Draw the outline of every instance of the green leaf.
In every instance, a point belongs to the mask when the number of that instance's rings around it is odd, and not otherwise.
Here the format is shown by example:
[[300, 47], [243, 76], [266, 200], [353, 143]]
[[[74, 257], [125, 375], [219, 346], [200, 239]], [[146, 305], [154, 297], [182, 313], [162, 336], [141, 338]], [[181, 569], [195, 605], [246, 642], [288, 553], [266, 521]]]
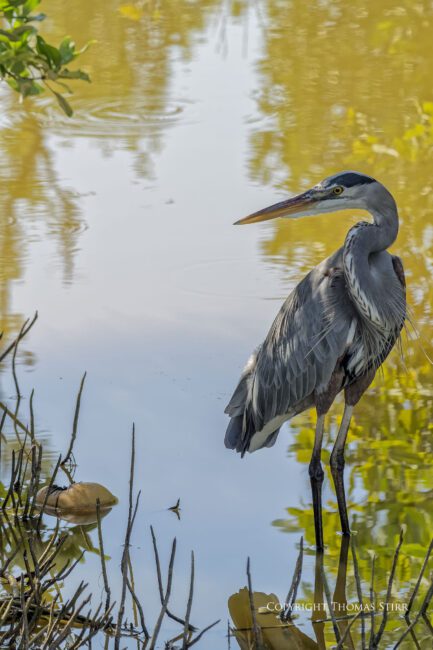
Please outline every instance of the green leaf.
[[6, 50], [0, 54], [0, 64], [8, 64], [11, 59], [12, 61], [15, 55], [12, 50]]
[[23, 44], [25, 43], [30, 35], [36, 33], [36, 28], [30, 25], [26, 24], [14, 29], [11, 35], [18, 37], [13, 39], [19, 41]]
[[0, 35], [4, 36], [5, 37], [10, 41], [15, 41], [15, 42], [19, 41], [19, 38], [13, 32], [9, 30], [9, 31], [1, 29], [0, 30]]
[[10, 66], [10, 69], [13, 74], [18, 75], [22, 75], [25, 71], [25, 65], [22, 61], [17, 58], [15, 58], [15, 59]]
[[61, 78], [74, 79], [78, 79], [89, 82], [91, 81], [89, 75], [85, 72], [81, 70], [77, 70], [71, 71], [67, 69], [64, 69], [58, 76]]
[[64, 97], [64, 96], [57, 92], [53, 90], [54, 95], [55, 95], [59, 105], [68, 117], [70, 117], [73, 115], [73, 111], [70, 105]]
[[38, 35], [37, 40], [36, 48], [38, 52], [57, 68], [61, 66], [62, 60], [61, 55], [58, 49], [53, 46], [48, 44], [42, 37]]
[[66, 36], [62, 41], [59, 47], [59, 51], [61, 59], [62, 64], [66, 64], [72, 61], [76, 57], [75, 48], [75, 42], [70, 38], [72, 37]]
[[40, 4], [41, 0], [26, 0], [23, 4], [23, 13], [26, 15], [30, 14], [36, 7]]

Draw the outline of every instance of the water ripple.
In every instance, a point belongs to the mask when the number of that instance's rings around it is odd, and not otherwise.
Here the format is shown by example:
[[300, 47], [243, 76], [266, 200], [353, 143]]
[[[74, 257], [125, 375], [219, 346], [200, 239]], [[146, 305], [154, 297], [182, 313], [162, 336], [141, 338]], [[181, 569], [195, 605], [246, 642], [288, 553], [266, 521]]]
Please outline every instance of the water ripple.
[[[134, 101], [130, 108], [121, 100], [105, 101], [71, 99], [74, 112], [73, 118], [71, 119], [62, 114], [50, 103], [46, 103], [44, 107], [45, 118], [48, 119], [52, 128], [60, 128], [63, 133], [66, 129], [70, 135], [93, 137], [130, 136], [138, 136], [149, 130], [154, 131], [185, 121], [188, 111], [192, 103], [185, 100], [176, 100], [165, 102], [163, 106], [153, 103], [138, 103]], [[191, 115], [187, 120], [191, 123]]]

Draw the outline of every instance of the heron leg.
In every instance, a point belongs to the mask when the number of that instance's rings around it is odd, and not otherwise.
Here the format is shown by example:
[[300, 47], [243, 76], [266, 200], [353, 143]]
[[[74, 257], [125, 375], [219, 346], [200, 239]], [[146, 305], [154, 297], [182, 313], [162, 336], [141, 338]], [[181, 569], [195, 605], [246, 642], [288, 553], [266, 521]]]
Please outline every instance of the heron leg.
[[312, 490], [316, 543], [317, 550], [321, 551], [324, 547], [323, 540], [322, 511], [322, 487], [324, 474], [321, 463], [321, 452], [323, 437], [325, 416], [328, 412], [336, 396], [341, 389], [343, 378], [343, 374], [341, 370], [336, 370], [333, 374], [329, 383], [325, 391], [315, 392], [315, 401], [317, 416], [314, 446], [309, 467], [309, 472]]
[[323, 469], [321, 463], [321, 451], [323, 438], [325, 414], [320, 414], [318, 411], [317, 417], [314, 446], [309, 468], [309, 473], [312, 491], [314, 519], [316, 543], [317, 550], [323, 550], [324, 545], [323, 540], [322, 511], [322, 487], [324, 476]]
[[334, 483], [337, 499], [342, 531], [344, 535], [350, 535], [350, 530], [347, 511], [344, 483], [344, 465], [345, 467], [344, 450], [345, 444], [354, 406], [346, 402], [343, 417], [331, 455], [330, 460], [331, 471]]
[[331, 471], [335, 487], [340, 518], [343, 535], [350, 535], [350, 531], [346, 503], [344, 483], [344, 468], [345, 464], [344, 451], [346, 440], [354, 406], [358, 403], [363, 394], [373, 380], [375, 375], [375, 370], [371, 369], [352, 384], [345, 389], [345, 407], [342, 421], [330, 458]]

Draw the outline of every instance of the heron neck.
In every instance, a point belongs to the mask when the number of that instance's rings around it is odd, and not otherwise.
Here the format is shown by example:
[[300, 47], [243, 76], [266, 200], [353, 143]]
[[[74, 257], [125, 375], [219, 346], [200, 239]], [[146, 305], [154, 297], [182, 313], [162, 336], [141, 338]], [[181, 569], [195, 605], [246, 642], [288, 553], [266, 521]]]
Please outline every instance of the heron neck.
[[399, 226], [399, 218], [396, 204], [392, 196], [387, 191], [387, 201], [383, 203], [381, 210], [371, 208], [369, 211], [372, 215], [374, 220], [373, 227], [375, 228], [374, 235], [371, 231], [368, 243], [370, 249], [369, 253], [378, 252], [385, 250], [392, 245], [397, 237]]
[[392, 196], [383, 188], [386, 200], [382, 200], [380, 210], [366, 206], [373, 218], [373, 223], [361, 221], [351, 228], [347, 234], [344, 247], [345, 251], [353, 248], [359, 256], [367, 261], [370, 254], [377, 252], [383, 251], [390, 247], [397, 237], [399, 226], [399, 218], [396, 204]]
[[389, 195], [391, 200], [380, 211], [369, 209], [373, 217], [374, 223], [358, 222], [347, 234], [343, 250], [343, 267], [347, 286], [353, 300], [364, 317], [375, 326], [382, 328], [387, 325], [386, 319], [383, 313], [380, 297], [377, 293], [377, 283], [372, 274], [370, 263], [370, 255], [386, 250], [395, 241], [398, 231], [398, 212], [393, 198]]

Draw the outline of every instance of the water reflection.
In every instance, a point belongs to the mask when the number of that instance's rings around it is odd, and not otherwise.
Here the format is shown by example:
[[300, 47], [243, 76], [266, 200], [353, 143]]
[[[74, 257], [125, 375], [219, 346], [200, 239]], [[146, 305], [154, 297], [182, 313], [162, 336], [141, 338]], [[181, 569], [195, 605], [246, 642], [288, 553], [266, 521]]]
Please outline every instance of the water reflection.
[[[8, 566], [8, 572], [14, 575], [26, 574], [28, 566], [27, 558], [31, 555], [27, 539], [31, 538], [34, 550], [38, 558], [44, 557], [53, 545], [53, 541], [59, 541], [57, 530], [51, 525], [53, 519], [29, 519], [25, 521], [13, 516], [9, 517], [7, 513], [3, 513], [0, 519], [0, 550], [1, 566]], [[75, 561], [81, 561], [84, 551], [99, 555], [99, 548], [93, 541], [97, 523], [86, 524], [82, 522], [72, 526], [61, 525], [60, 530], [60, 537], [59, 551], [55, 557], [55, 572], [59, 572], [67, 565]], [[108, 511], [101, 513], [101, 518], [107, 515]], [[7, 583], [2, 583], [4, 589]]]
[[221, 4], [220, 0], [204, 0], [198, 3], [185, 0], [178, 2], [122, 2], [97, 0], [89, 17], [85, 3], [78, 4], [72, 16], [67, 14], [65, 3], [47, 2], [47, 9], [51, 19], [52, 36], [68, 32], [80, 34], [80, 39], [87, 41], [98, 38], [86, 56], [86, 62], [95, 82], [85, 88], [81, 88], [74, 104], [76, 115], [72, 122], [66, 120], [60, 115], [51, 116], [57, 129], [67, 128], [72, 137], [93, 137], [107, 154], [119, 148], [125, 148], [136, 153], [136, 169], [141, 177], [153, 177], [153, 158], [162, 149], [164, 128], [181, 122], [194, 102], [189, 98], [172, 96], [171, 87], [174, 62], [179, 58], [186, 63], [191, 60], [194, 45], [206, 29]]
[[[78, 3], [71, 13], [66, 2], [46, 2], [44, 7], [49, 17], [44, 27], [54, 40], [73, 32], [82, 43], [98, 39], [89, 50], [83, 63], [90, 72], [95, 83], [75, 88], [76, 94], [71, 101], [75, 112], [74, 119], [69, 119], [60, 113], [48, 97], [25, 103], [25, 107], [18, 107], [16, 95], [2, 96], [2, 114], [6, 116], [1, 126], [0, 165], [3, 181], [0, 191], [2, 214], [0, 226], [0, 247], [3, 262], [0, 274], [0, 331], [8, 334], [15, 329], [24, 316], [14, 312], [11, 303], [11, 284], [24, 276], [31, 246], [47, 237], [54, 240], [58, 247], [55, 257], [60, 262], [65, 284], [74, 280], [74, 258], [79, 249], [79, 237], [88, 224], [83, 217], [79, 193], [65, 182], [59, 169], [55, 148], [70, 147], [76, 138], [92, 138], [107, 156], [120, 149], [127, 149], [135, 154], [135, 173], [141, 178], [154, 179], [154, 162], [163, 145], [162, 136], [166, 128], [180, 122], [193, 106], [191, 98], [173, 97], [170, 91], [173, 64], [178, 57], [187, 62], [192, 57], [192, 45], [198, 39], [221, 4], [220, 0], [205, 0], [199, 3], [177, 2], [121, 3], [113, 1], [94, 3], [90, 16], [86, 2]], [[55, 133], [61, 138], [54, 145], [49, 139]]]
[[[294, 584], [299, 584], [302, 574], [302, 547], [288, 597], [283, 602], [274, 594], [251, 591], [245, 587], [229, 598], [228, 606], [233, 625], [233, 634], [242, 650], [258, 649], [265, 647], [271, 650], [288, 650], [294, 648], [305, 650], [315, 648], [321, 650], [331, 647], [352, 649], [372, 647], [397, 648], [431, 648], [431, 631], [427, 621], [420, 621], [419, 625], [412, 625], [423, 601], [410, 585], [394, 591], [393, 584], [394, 578], [378, 576], [375, 570], [376, 557], [371, 553], [369, 565], [364, 566], [358, 562], [359, 543], [350, 542], [348, 537], [341, 537], [338, 557], [333, 559], [319, 552], [315, 554], [314, 584], [311, 590], [304, 590], [304, 597], [297, 599], [292, 589]], [[392, 549], [393, 558], [398, 564], [401, 539], [396, 550]], [[417, 567], [417, 573], [412, 576], [414, 583], [420, 574], [421, 568], [421, 562]], [[390, 577], [392, 562], [388, 559], [387, 568]]]
[[[64, 185], [56, 168], [55, 155], [48, 143], [48, 137], [36, 114], [22, 112], [19, 118], [2, 128], [0, 167], [3, 181], [0, 188], [0, 198], [2, 205], [0, 232], [0, 242], [2, 261], [0, 276], [0, 330], [7, 335], [19, 329], [24, 316], [13, 312], [11, 301], [11, 285], [24, 275], [30, 247], [42, 237], [47, 235], [55, 241], [58, 247], [58, 255], [62, 262], [64, 283], [72, 282], [74, 266], [74, 255], [77, 249], [79, 235], [84, 225], [78, 209], [77, 198], [72, 190]], [[13, 113], [12, 101], [3, 98], [4, 109]]]

